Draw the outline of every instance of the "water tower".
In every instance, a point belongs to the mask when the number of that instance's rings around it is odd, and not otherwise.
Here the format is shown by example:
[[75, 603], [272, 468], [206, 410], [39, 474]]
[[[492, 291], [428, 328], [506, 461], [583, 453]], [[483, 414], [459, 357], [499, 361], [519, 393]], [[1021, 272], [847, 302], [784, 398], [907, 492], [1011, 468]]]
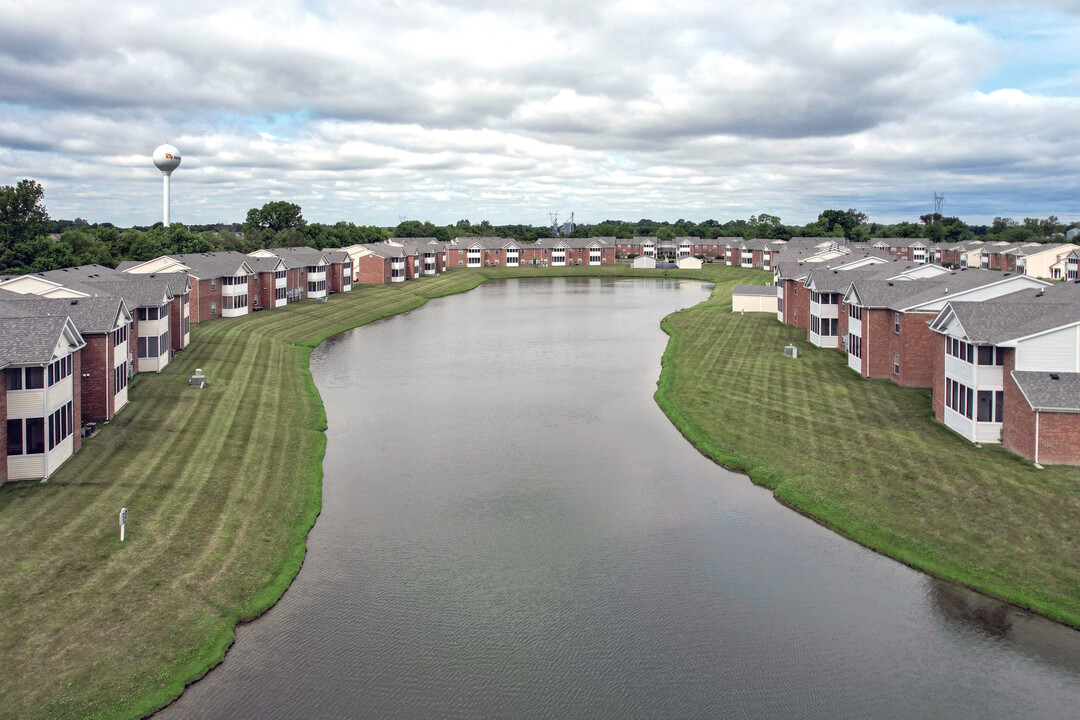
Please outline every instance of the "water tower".
[[168, 227], [170, 223], [170, 175], [179, 166], [181, 159], [179, 152], [175, 147], [169, 144], [163, 144], [155, 149], [153, 153], [153, 161], [157, 168], [161, 170], [164, 182], [163, 199], [163, 226]]

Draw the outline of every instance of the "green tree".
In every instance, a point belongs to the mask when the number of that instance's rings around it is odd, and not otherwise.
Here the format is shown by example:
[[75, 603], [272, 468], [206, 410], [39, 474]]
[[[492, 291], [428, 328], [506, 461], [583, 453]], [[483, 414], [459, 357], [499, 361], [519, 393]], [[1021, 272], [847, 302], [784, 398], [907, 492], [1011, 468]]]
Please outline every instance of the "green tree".
[[44, 189], [39, 183], [29, 179], [23, 179], [13, 186], [0, 186], [0, 255], [19, 244], [32, 241], [50, 230], [51, 224], [47, 211], [43, 203]]
[[847, 211], [842, 211], [833, 209], [825, 210], [820, 214], [817, 222], [827, 234], [840, 230], [848, 240], [861, 241], [867, 239], [868, 235], [865, 226], [867, 222], [867, 215], [850, 207]]

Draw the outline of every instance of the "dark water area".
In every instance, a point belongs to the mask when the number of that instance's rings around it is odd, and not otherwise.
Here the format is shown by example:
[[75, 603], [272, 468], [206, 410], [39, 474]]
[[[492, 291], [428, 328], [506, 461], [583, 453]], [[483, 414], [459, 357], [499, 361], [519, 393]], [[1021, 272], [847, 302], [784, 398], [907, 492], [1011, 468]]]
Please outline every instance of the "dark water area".
[[495, 282], [333, 338], [312, 354], [312, 369], [329, 417], [323, 512], [311, 534], [305, 566], [276, 608], [240, 630], [224, 662], [160, 715], [166, 718], [1076, 718], [1080, 713], [1080, 634], [922, 574], [851, 543], [776, 503], [769, 492], [701, 457], [674, 428], [651, 400], [667, 338], [658, 327], [663, 316], [708, 297], [709, 286], [695, 281], [542, 279]]

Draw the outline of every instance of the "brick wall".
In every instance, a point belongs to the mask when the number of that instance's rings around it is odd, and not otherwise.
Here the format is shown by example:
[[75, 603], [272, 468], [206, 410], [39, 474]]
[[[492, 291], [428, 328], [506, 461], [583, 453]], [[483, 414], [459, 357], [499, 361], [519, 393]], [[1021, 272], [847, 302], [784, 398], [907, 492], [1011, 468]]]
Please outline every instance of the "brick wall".
[[1003, 403], [1002, 444], [1009, 450], [1016, 453], [1029, 460], [1034, 461], [1035, 453], [1035, 415], [1010, 374], [1015, 368], [1014, 350], [1010, 348], [1005, 350], [1003, 373]]
[[1039, 463], [1045, 465], [1080, 465], [1080, 414], [1070, 413], [1054, 413], [1044, 412], [1039, 414]]
[[863, 308], [863, 344], [864, 376], [872, 378], [883, 378], [896, 379], [894, 372], [894, 337], [893, 314], [891, 310]]
[[1006, 448], [1032, 462], [1036, 461], [1036, 426], [1038, 445], [1038, 462], [1043, 465], [1080, 465], [1080, 414], [1043, 412], [1036, 415], [1010, 375], [1015, 363], [1013, 349], [1006, 349], [1004, 371], [1004, 397], [1002, 441]]
[[306, 297], [306, 283], [304, 277], [302, 268], [298, 267], [287, 270], [286, 283], [287, 291], [300, 290], [299, 298]]
[[[794, 296], [792, 319], [791, 325], [808, 331], [809, 327], [810, 312], [809, 310], [811, 291], [803, 285], [802, 281], [796, 281], [792, 283], [793, 292], [797, 291], [797, 295]], [[785, 307], [787, 307], [788, 296], [785, 288]]]
[[169, 326], [171, 349], [177, 351], [184, 349], [183, 326], [183, 296], [178, 294], [169, 302]]
[[376, 255], [367, 255], [357, 260], [358, 276], [358, 282], [362, 284], [388, 284], [390, 281], [390, 261]]
[[932, 387], [935, 355], [944, 353], [944, 338], [930, 329], [927, 321], [933, 319], [934, 315], [922, 313], [901, 313], [901, 331], [898, 335], [894, 333], [893, 353], [899, 353], [901, 360], [901, 371], [899, 377], [893, 376], [900, 385], [910, 387]]
[[84, 420], [99, 422], [107, 422], [112, 414], [110, 389], [112, 384], [112, 350], [111, 333], [107, 334], [83, 335], [87, 345], [82, 349], [81, 362], [83, 370], [89, 377], [81, 378], [82, 407]]
[[944, 416], [945, 404], [944, 400], [945, 374], [944, 368], [945, 358], [945, 336], [940, 336], [941, 349], [934, 354], [933, 362], [931, 391], [932, 406], [935, 419], [940, 423], [944, 423]]
[[[197, 306], [193, 303], [193, 310], [198, 307], [198, 317], [200, 322], [216, 318], [221, 316], [222, 302], [222, 289], [220, 278], [212, 279], [199, 279], [197, 283], [199, 287]], [[211, 304], [216, 304], [216, 312], [211, 314]]]
[[138, 318], [137, 309], [132, 309], [132, 321], [129, 327], [128, 340], [129, 355], [131, 359], [132, 374], [139, 372], [138, 344], [137, 340], [138, 336], [138, 327], [139, 323]]
[[[258, 273], [259, 283], [256, 285], [259, 302], [258, 307], [262, 309], [273, 309], [275, 306], [275, 282], [274, 271], [267, 271]], [[251, 304], [252, 311], [256, 306], [253, 299], [256, 295], [252, 295]]]

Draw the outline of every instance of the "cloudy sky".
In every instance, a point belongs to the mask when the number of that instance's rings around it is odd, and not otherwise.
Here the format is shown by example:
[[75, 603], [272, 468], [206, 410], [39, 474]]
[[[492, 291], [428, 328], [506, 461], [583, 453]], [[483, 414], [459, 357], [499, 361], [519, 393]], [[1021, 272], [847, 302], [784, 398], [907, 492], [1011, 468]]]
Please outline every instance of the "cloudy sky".
[[172, 220], [193, 223], [242, 220], [248, 209], [278, 198], [298, 202], [309, 221], [394, 225], [402, 217], [446, 223], [461, 219], [546, 224], [552, 210], [588, 223], [610, 218], [733, 219], [764, 211], [801, 224], [828, 207], [856, 207], [881, 222], [915, 218], [931, 209], [933, 192], [944, 192], [947, 212], [976, 223], [999, 215], [1080, 217], [1080, 1], [1023, 3], [908, 0], [857, 3], [826, 0], [783, 2], [557, 0], [326, 2], [320, 0], [123, 2], [0, 0], [0, 186], [28, 177], [43, 183], [51, 216], [144, 225], [160, 220], [161, 176], [149, 160], [153, 148], [166, 140], [179, 148], [184, 161], [173, 177]]

